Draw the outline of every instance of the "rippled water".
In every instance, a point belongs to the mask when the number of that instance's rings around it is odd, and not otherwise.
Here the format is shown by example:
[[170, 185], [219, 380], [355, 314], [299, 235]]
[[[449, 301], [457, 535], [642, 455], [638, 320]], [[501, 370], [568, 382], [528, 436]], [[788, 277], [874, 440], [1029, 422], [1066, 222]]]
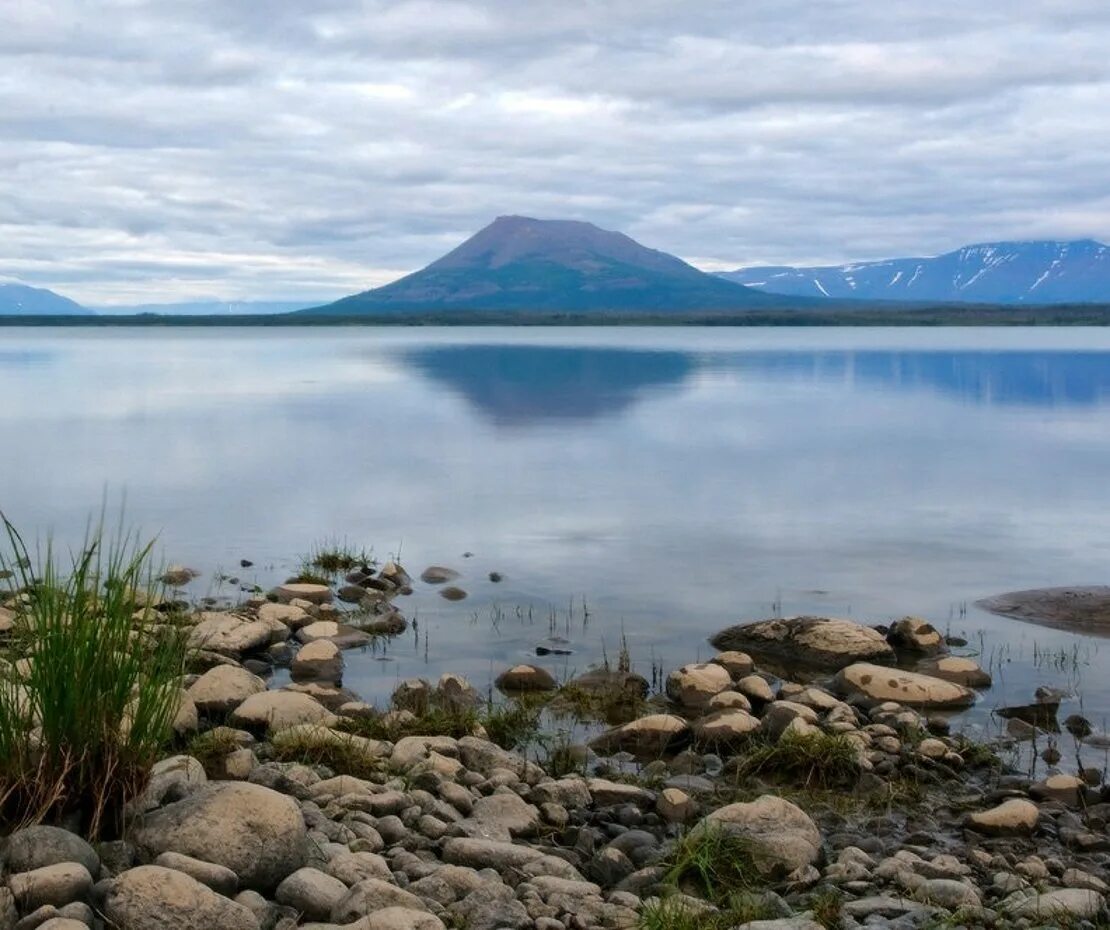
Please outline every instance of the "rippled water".
[[454, 669], [484, 687], [506, 662], [525, 658], [552, 632], [570, 640], [573, 656], [542, 659], [563, 676], [619, 651], [622, 635], [645, 674], [655, 659], [668, 667], [712, 654], [705, 637], [727, 624], [774, 614], [819, 613], [881, 623], [911, 612], [965, 637], [997, 682], [967, 719], [976, 724], [1000, 703], [1028, 701], [1037, 683], [1074, 689], [1061, 715], [1082, 708], [1099, 722], [1110, 714], [1107, 642], [987, 616], [972, 605], [977, 598], [1015, 588], [1106, 582], [1110, 537], [1110, 335], [1105, 330], [535, 329], [341, 329], [320, 330], [3, 330], [0, 334], [0, 505], [22, 526], [74, 539], [106, 493], [113, 505], [125, 493], [128, 518], [159, 536], [164, 557], [207, 572], [192, 588], [203, 594], [218, 569], [265, 585], [284, 576], [314, 542], [344, 538], [384, 557], [397, 552], [414, 573], [432, 562], [457, 568], [469, 598], [450, 604], [425, 585], [400, 605], [417, 627], [381, 650], [348, 656], [348, 685], [380, 700], [399, 678]]

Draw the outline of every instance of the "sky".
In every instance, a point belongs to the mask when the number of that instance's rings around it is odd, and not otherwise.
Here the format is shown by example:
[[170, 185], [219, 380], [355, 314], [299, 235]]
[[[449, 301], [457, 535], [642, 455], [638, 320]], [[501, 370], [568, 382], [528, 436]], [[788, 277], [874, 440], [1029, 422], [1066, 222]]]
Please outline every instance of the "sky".
[[526, 0], [376, 2], [367, 0], [3, 0], [0, 17], [0, 278], [47, 287], [90, 305], [209, 299], [326, 300], [382, 284], [432, 261], [501, 213], [579, 219], [623, 232], [711, 271], [757, 264], [819, 264], [941, 252], [977, 241], [1110, 236], [1110, 5], [1103, 0], [1012, 0], [1005, 4], [969, 4], [964, 0]]

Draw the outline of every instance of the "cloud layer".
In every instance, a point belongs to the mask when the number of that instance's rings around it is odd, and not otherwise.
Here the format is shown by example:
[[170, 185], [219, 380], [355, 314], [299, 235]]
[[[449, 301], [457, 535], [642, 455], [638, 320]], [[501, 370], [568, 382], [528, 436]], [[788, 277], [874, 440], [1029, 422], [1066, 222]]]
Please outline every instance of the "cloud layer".
[[0, 11], [0, 276], [48, 286], [88, 303], [213, 298], [325, 299], [379, 284], [430, 261], [501, 212], [587, 219], [711, 268], [778, 262], [816, 263], [939, 251], [986, 238], [1110, 237], [1110, 124], [1103, 118], [1110, 100], [1110, 8], [1101, 0], [1024, 0], [972, 8], [955, 0], [826, 0], [697, 0], [681, 5], [660, 0], [485, 2], [332, 0], [237, 3], [212, 0], [23, 0]]

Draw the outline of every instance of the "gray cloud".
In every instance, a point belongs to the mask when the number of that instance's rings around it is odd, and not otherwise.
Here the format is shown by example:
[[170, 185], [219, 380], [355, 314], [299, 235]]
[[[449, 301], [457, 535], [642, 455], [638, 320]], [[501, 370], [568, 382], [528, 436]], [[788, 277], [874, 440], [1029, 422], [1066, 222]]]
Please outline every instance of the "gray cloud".
[[1110, 128], [1101, 117], [1110, 98], [1110, 9], [1100, 0], [1016, 0], [1002, 8], [943, 0], [772, 2], [613, 0], [603, 3], [330, 0], [249, 4], [202, 0], [23, 0], [0, 15], [0, 274], [57, 289], [87, 302], [215, 297], [325, 299], [378, 284], [431, 260], [499, 213], [588, 218], [711, 268], [751, 263], [836, 261], [942, 250], [982, 239], [1088, 235], [1110, 239]]

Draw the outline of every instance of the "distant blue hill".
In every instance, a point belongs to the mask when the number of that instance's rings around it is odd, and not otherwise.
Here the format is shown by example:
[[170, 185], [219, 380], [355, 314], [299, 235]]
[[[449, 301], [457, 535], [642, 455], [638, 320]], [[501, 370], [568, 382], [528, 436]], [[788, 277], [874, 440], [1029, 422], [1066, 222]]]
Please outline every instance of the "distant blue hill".
[[1000, 242], [968, 246], [933, 258], [900, 258], [835, 266], [804, 267], [774, 266], [753, 267], [719, 274], [727, 280], [775, 294], [807, 297], [870, 300], [1014, 304], [1110, 303], [1110, 247], [1092, 239], [1067, 241]]
[[0, 315], [13, 316], [93, 315], [93, 311], [77, 303], [50, 290], [13, 283], [0, 283]]
[[434, 263], [391, 284], [348, 297], [334, 303], [302, 312], [319, 315], [393, 315], [442, 311], [583, 312], [670, 312], [731, 310], [794, 306], [800, 301], [766, 294], [701, 271], [674, 256], [646, 247], [620, 233], [605, 230], [584, 222], [503, 215]]
[[263, 300], [213, 301], [189, 301], [169, 303], [155, 303], [128, 305], [107, 305], [94, 307], [97, 313], [104, 314], [129, 315], [150, 314], [169, 316], [208, 316], [270, 314], [286, 313], [317, 305], [318, 301], [307, 300], [295, 301], [269, 301]]

